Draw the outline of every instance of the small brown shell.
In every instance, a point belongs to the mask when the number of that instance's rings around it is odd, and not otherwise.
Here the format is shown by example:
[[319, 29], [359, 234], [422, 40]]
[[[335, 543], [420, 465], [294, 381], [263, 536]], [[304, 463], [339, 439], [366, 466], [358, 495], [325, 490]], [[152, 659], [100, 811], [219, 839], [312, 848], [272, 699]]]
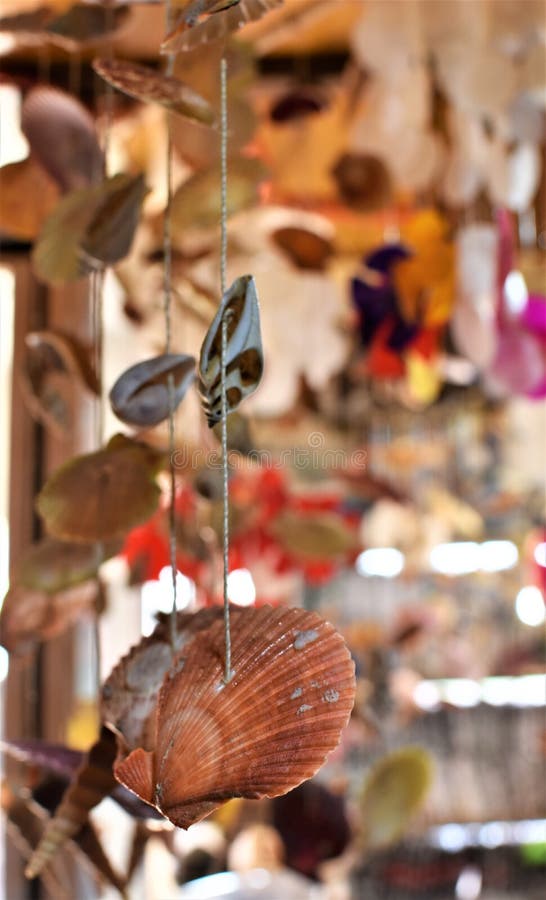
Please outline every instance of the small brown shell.
[[255, 391], [260, 381], [263, 370], [263, 354], [261, 340], [258, 298], [253, 277], [247, 274], [238, 278], [224, 295], [217, 313], [208, 331], [202, 346], [199, 365], [200, 393], [210, 428], [221, 420], [221, 368], [222, 322], [227, 319], [226, 384], [226, 397], [228, 414], [238, 406], [242, 399]]
[[[159, 624], [150, 636], [144, 638], [122, 658], [103, 685], [101, 693], [101, 718], [122, 738], [124, 750], [132, 750], [138, 747], [153, 748], [156, 704], [162, 682], [173, 661], [173, 652], [169, 638], [169, 621]], [[208, 627], [217, 619], [221, 618], [221, 609], [205, 609], [195, 613], [177, 613], [177, 638], [175, 650], [179, 654], [198, 631]]]
[[337, 184], [338, 190], [342, 198], [349, 206], [366, 211], [372, 211], [387, 206], [391, 199], [392, 191], [391, 177], [383, 161], [377, 157], [367, 154], [345, 153], [338, 160], [332, 170], [332, 174]]
[[321, 235], [306, 228], [300, 227], [283, 227], [273, 232], [271, 236], [275, 244], [285, 252], [293, 264], [298, 268], [306, 270], [323, 270], [329, 257], [333, 254], [333, 243]]
[[215, 119], [214, 111], [207, 101], [190, 87], [174, 77], [166, 75], [149, 67], [140, 65], [126, 60], [101, 58], [93, 61], [93, 68], [102, 78], [119, 90], [143, 102], [155, 102], [178, 114], [207, 125], [213, 124]]
[[62, 540], [89, 543], [111, 539], [127, 533], [132, 527], [145, 521], [155, 510], [159, 501], [160, 491], [155, 481], [152, 467], [146, 453], [138, 444], [125, 441], [119, 446], [112, 443], [105, 449], [71, 459], [51, 476], [42, 489], [36, 500], [36, 509], [44, 520], [49, 534]]
[[225, 645], [223, 622], [218, 620], [208, 629], [197, 634], [185, 652], [183, 666], [173, 665], [163, 681], [157, 709], [155, 747], [150, 752], [140, 748], [115, 765], [115, 774], [120, 782], [166, 815], [176, 826], [187, 828], [232, 797], [261, 798], [282, 795], [314, 775], [337, 744], [350, 715], [355, 695], [354, 663], [341, 636], [315, 613], [299, 609], [261, 609], [242, 609], [232, 625], [232, 679], [226, 684], [223, 679]]
[[47, 172], [59, 185], [63, 192], [85, 187], [101, 180], [103, 172], [103, 157], [98, 140], [94, 120], [85, 107], [69, 94], [48, 86], [39, 86], [28, 92], [22, 107], [21, 128], [30, 145], [32, 152]]
[[90, 386], [78, 357], [78, 351], [71, 341], [62, 335], [50, 331], [31, 332], [25, 336], [26, 351], [20, 376], [20, 386], [23, 399], [31, 415], [52, 431], [59, 438], [68, 438], [72, 432], [77, 414], [76, 408], [81, 398], [75, 389], [75, 385], [85, 388]]
[[142, 174], [135, 176], [120, 174], [104, 181], [92, 219], [87, 226], [79, 248], [85, 262], [94, 268], [115, 264], [125, 257], [129, 252], [138, 223], [142, 203], [148, 190]]
[[281, 4], [284, 0], [194, 0], [185, 7], [182, 20], [166, 38], [160, 49], [160, 53], [176, 53], [194, 48], [201, 44], [227, 37], [232, 32], [253, 21], [257, 20], [270, 10]]
[[110, 400], [113, 411], [119, 419], [128, 424], [140, 427], [153, 427], [166, 419], [169, 414], [169, 376], [173, 378], [173, 412], [182, 400], [195, 377], [195, 358], [185, 354], [163, 354], [130, 367], [116, 381], [110, 393]]
[[68, 839], [74, 837], [88, 820], [89, 811], [111, 793], [116, 784], [112, 769], [116, 753], [116, 744], [115, 737], [108, 729], [103, 727], [99, 738], [90, 749], [84, 761], [66, 790], [54, 815], [49, 821], [39, 843], [25, 869], [26, 878], [36, 877]]
[[17, 584], [29, 589], [53, 594], [67, 589], [96, 576], [99, 565], [105, 558], [103, 550], [98, 544], [77, 544], [59, 541], [46, 537], [29, 547], [24, 553], [17, 567], [15, 578]]
[[47, 640], [61, 633], [72, 624], [81, 619], [84, 614], [96, 611], [100, 593], [95, 579], [91, 579], [52, 594], [13, 583], [4, 598], [0, 612], [0, 642], [10, 653], [24, 655], [37, 643]]

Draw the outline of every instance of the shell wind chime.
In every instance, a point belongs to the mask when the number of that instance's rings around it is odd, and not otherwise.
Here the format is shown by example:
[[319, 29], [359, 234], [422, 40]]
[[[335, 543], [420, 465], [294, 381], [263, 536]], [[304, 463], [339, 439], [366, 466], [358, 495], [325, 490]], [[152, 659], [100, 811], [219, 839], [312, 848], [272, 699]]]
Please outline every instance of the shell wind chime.
[[[234, 796], [255, 799], [282, 795], [314, 775], [338, 743], [351, 714], [355, 691], [355, 667], [343, 638], [316, 613], [297, 608], [231, 608], [227, 594], [229, 547], [227, 417], [258, 387], [264, 366], [258, 297], [253, 276], [247, 273], [226, 286], [227, 218], [239, 205], [228, 203], [227, 59], [221, 58], [221, 87], [219, 204], [221, 232], [221, 299], [201, 348], [197, 371], [194, 357], [171, 346], [171, 220], [174, 228], [177, 213], [171, 188], [171, 142], [168, 128], [167, 201], [164, 217], [164, 277], [165, 353], [135, 364], [119, 376], [109, 394], [112, 410], [122, 422], [138, 429], [169, 422], [169, 460], [135, 438], [117, 435], [104, 446], [100, 429], [96, 451], [69, 461], [50, 477], [37, 497], [37, 509], [58, 548], [71, 541], [54, 573], [55, 597], [89, 574], [95, 578], [110, 545], [151, 514], [159, 502], [158, 470], [169, 465], [171, 478], [170, 523], [173, 612], [120, 661], [101, 688], [102, 733], [73, 776], [61, 802], [29, 856], [26, 876], [37, 877], [66, 841], [73, 841], [85, 826], [90, 809], [115, 790], [118, 782], [143, 801], [151, 817], [162, 816], [185, 829]], [[63, 195], [39, 232], [33, 256], [37, 276], [50, 283], [66, 282], [92, 273], [90, 279], [128, 254], [147, 189], [142, 175], [105, 175], [93, 124], [75, 101], [47, 90], [26, 103], [24, 121], [29, 141], [40, 147], [46, 116], [53, 115], [61, 130], [62, 160], [44, 151], [37, 156]], [[220, 425], [222, 433], [224, 608], [180, 614], [176, 609], [174, 427], [174, 413], [195, 380], [209, 426]], [[172, 53], [222, 37], [280, 4], [281, 0], [192, 0], [174, 23], [168, 10], [168, 35], [161, 49], [169, 59], [164, 73], [111, 58], [97, 58], [93, 68], [109, 85], [144, 102], [153, 102], [206, 127], [216, 127], [216, 114], [207, 101], [173, 75]], [[59, 342], [49, 338], [50, 352], [30, 386], [40, 401], [39, 416], [49, 411], [45, 389], [58, 368]], [[61, 375], [66, 380], [76, 365], [63, 344]], [[88, 168], [72, 152], [71, 135], [83, 143]], [[38, 581], [51, 577], [40, 551]], [[81, 546], [93, 548], [91, 568]], [[66, 426], [64, 414], [56, 426]]]

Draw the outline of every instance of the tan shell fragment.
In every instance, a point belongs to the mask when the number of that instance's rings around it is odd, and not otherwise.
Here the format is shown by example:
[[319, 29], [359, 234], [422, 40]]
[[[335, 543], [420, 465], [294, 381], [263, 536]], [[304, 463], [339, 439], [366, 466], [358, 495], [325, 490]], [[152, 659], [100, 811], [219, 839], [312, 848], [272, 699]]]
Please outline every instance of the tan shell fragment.
[[258, 19], [275, 7], [281, 4], [283, 0], [195, 0], [187, 5], [180, 23], [167, 36], [160, 49], [160, 53], [174, 53], [190, 50], [202, 44], [223, 38], [247, 24]]
[[[150, 636], [144, 638], [123, 657], [103, 685], [101, 695], [101, 716], [104, 722], [115, 731], [122, 740], [124, 749], [132, 750], [138, 747], [153, 748], [156, 704], [162, 682], [173, 661], [173, 655], [170, 643], [169, 621], [160, 623]], [[177, 613], [176, 652], [180, 655], [185, 647], [198, 631], [208, 627], [222, 616], [222, 609], [203, 609], [196, 613]]]
[[232, 625], [232, 679], [224, 684], [224, 633], [222, 620], [197, 635], [186, 651], [182, 668], [175, 663], [164, 680], [159, 696], [154, 750], [138, 749], [114, 767], [116, 778], [145, 801], [153, 805], [179, 827], [188, 827], [234, 796], [255, 799], [282, 795], [314, 775], [337, 744], [351, 713], [355, 691], [354, 664], [341, 636], [315, 613], [299, 609], [243, 609]]

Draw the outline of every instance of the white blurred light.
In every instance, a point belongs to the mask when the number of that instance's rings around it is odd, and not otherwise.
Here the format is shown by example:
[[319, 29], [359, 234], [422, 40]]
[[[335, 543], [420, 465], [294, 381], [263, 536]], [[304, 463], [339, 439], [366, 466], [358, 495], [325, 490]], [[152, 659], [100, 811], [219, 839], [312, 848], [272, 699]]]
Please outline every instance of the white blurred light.
[[0, 683], [2, 683], [7, 677], [9, 670], [9, 655], [4, 647], [0, 646]]
[[542, 567], [546, 567], [546, 542], [541, 542], [535, 547], [534, 554], [534, 558], [537, 564]]
[[454, 823], [439, 826], [436, 833], [438, 846], [444, 851], [456, 853], [463, 849], [466, 845], [466, 830], [464, 826]]
[[455, 895], [458, 900], [477, 900], [481, 894], [483, 880], [481, 870], [475, 866], [465, 866], [462, 870], [457, 880], [455, 888]]
[[[158, 581], [148, 581], [143, 584], [141, 590], [141, 628], [144, 636], [151, 634], [157, 624], [155, 616], [159, 612], [170, 612], [172, 608], [173, 597], [172, 568], [168, 566], [160, 570]], [[195, 583], [177, 570], [176, 577], [176, 603], [177, 609], [184, 609], [195, 600]]]
[[441, 704], [441, 695], [437, 686], [432, 681], [421, 681], [416, 686], [413, 693], [413, 698], [416, 705], [420, 708], [429, 712], [438, 709]]
[[250, 571], [246, 569], [236, 569], [228, 574], [228, 599], [237, 606], [250, 606], [254, 604], [256, 597], [256, 588]]
[[522, 588], [517, 595], [515, 603], [515, 610], [517, 616], [523, 624], [533, 627], [537, 627], [544, 623], [546, 616], [546, 612], [543, 594], [538, 587], [531, 585]]
[[443, 694], [445, 700], [452, 705], [459, 707], [468, 708], [478, 705], [481, 700], [481, 687], [479, 683], [470, 679], [460, 678], [446, 680]]
[[[10, 85], [2, 84], [0, 88], [0, 107], [2, 123], [2, 139], [0, 143], [0, 166], [24, 159], [28, 154], [29, 148], [28, 143], [20, 128], [21, 95], [18, 89]], [[0, 54], [5, 52], [5, 40], [10, 38], [6, 35], [0, 35]]]
[[454, 576], [468, 574], [478, 571], [481, 563], [480, 546], [474, 542], [455, 542], [439, 544], [433, 547], [430, 553], [430, 564], [433, 569], [441, 574]]
[[482, 686], [482, 700], [486, 703], [493, 706], [504, 706], [510, 704], [512, 697], [512, 688], [514, 679], [507, 677], [492, 677], [484, 679]]
[[535, 674], [521, 676], [514, 680], [514, 684], [518, 689], [514, 691], [513, 698], [513, 704], [523, 707], [540, 707], [546, 705], [546, 675]]
[[512, 541], [504, 540], [493, 540], [482, 543], [480, 547], [480, 567], [483, 571], [490, 572], [502, 571], [512, 568], [517, 564], [519, 556], [517, 547]]
[[395, 577], [401, 573], [404, 567], [404, 555], [398, 550], [394, 548], [373, 548], [365, 551], [359, 554], [355, 562], [355, 567], [358, 574], [365, 576], [376, 576], [388, 578]]
[[528, 297], [528, 293], [525, 281], [521, 271], [513, 270], [506, 277], [503, 291], [507, 309], [512, 315], [517, 316], [522, 313], [527, 303]]
[[488, 822], [481, 827], [479, 833], [479, 840], [481, 845], [488, 848], [493, 849], [507, 843], [507, 838], [509, 838], [508, 829], [503, 822]]

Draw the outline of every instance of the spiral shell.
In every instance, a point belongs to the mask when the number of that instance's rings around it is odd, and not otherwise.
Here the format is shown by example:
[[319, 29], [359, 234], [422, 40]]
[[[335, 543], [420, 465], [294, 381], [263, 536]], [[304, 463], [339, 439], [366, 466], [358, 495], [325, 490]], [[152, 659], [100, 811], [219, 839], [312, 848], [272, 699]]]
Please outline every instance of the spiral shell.
[[89, 811], [111, 793], [115, 785], [112, 768], [116, 753], [116, 744], [114, 736], [107, 728], [103, 728], [97, 742], [92, 746], [83, 763], [65, 792], [62, 801], [47, 825], [39, 843], [27, 865], [25, 872], [27, 878], [35, 878], [50, 861], [61, 846], [70, 838], [76, 835], [87, 821]]
[[313, 775], [337, 745], [352, 708], [355, 690], [354, 665], [342, 637], [315, 613], [299, 609], [261, 609], [242, 609], [232, 623], [232, 679], [226, 684], [223, 679], [224, 655], [224, 632], [221, 620], [196, 635], [180, 660], [177, 656], [163, 681], [157, 706], [154, 749], [139, 748], [114, 765], [115, 778], [143, 799], [153, 805], [179, 827], [190, 827], [231, 797], [261, 798], [282, 795]]

